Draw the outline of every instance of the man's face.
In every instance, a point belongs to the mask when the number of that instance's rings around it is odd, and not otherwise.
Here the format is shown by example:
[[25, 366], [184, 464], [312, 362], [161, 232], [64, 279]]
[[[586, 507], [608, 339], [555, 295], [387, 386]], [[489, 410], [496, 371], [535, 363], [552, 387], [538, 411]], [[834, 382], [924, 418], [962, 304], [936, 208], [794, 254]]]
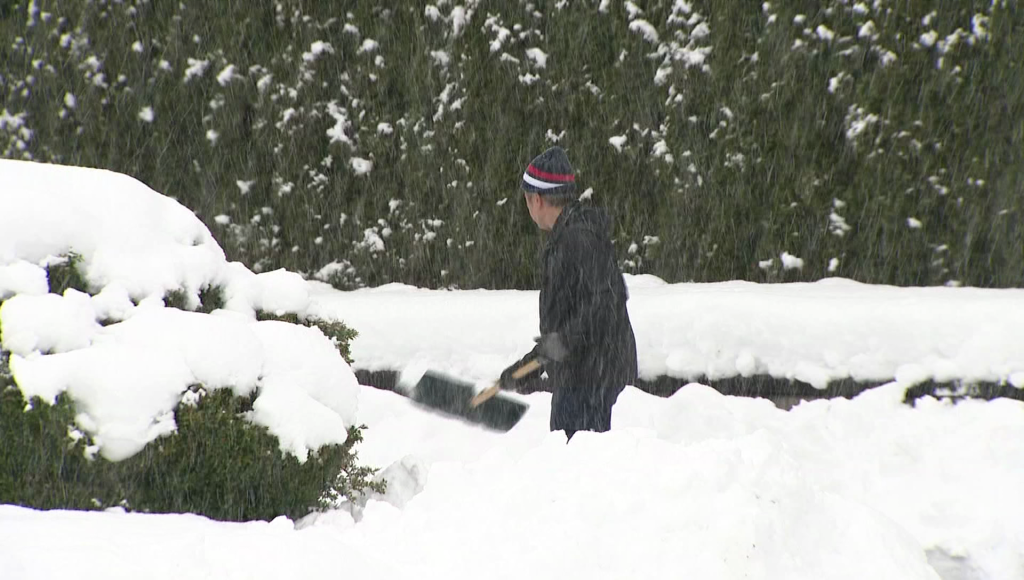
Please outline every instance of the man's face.
[[525, 192], [524, 195], [526, 203], [531, 219], [540, 227], [542, 227], [541, 216], [543, 202], [540, 195]]

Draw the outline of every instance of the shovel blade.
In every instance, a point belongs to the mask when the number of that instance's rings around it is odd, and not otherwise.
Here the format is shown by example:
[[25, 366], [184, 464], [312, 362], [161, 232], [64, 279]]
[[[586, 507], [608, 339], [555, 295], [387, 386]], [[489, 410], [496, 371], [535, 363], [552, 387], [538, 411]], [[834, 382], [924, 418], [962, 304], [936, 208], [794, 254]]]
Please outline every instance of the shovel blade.
[[478, 406], [472, 407], [470, 403], [476, 393], [474, 384], [432, 371], [427, 371], [420, 379], [410, 393], [410, 398], [417, 403], [432, 410], [498, 431], [506, 432], [518, 423], [529, 407], [526, 403], [516, 400], [500, 392]]

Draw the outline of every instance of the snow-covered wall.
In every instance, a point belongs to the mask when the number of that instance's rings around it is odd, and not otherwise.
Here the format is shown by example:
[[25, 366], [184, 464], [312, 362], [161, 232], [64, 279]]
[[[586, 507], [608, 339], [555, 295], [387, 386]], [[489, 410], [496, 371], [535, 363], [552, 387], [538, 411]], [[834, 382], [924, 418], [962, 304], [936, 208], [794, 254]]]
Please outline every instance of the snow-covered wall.
[[[896, 379], [909, 385], [929, 379], [1005, 382], [1024, 388], [1024, 341], [1019, 340], [1019, 329], [1024, 327], [1024, 290], [933, 287], [907, 288], [867, 285], [835, 277], [817, 282], [767, 285], [738, 281], [710, 284], [667, 284], [651, 276], [626, 276], [630, 291], [629, 310], [636, 337], [641, 378], [668, 376], [687, 379], [764, 375], [799, 380], [823, 389], [830, 380], [886, 381]], [[356, 369], [401, 370], [411, 365], [423, 365], [481, 381], [492, 380], [507, 366], [529, 351], [538, 332], [537, 292], [472, 290], [462, 291], [427, 290], [397, 285], [340, 293], [323, 285], [313, 285], [310, 311], [322, 317], [342, 319], [360, 332], [351, 347]]]

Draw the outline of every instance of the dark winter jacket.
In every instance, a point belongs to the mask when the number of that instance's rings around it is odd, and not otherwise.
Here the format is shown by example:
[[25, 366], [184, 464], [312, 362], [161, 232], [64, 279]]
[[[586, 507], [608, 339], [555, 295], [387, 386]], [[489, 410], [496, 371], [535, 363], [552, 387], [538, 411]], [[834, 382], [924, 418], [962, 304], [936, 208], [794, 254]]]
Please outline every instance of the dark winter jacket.
[[562, 362], [548, 362], [545, 366], [552, 388], [551, 429], [572, 433], [579, 430], [606, 431], [610, 428], [611, 408], [624, 386], [634, 382], [638, 373], [635, 341], [626, 306], [627, 292], [622, 275], [616, 264], [610, 236], [610, 219], [603, 210], [572, 202], [565, 207], [553, 227], [543, 253], [542, 283], [539, 302], [540, 334], [558, 333], [569, 354]]

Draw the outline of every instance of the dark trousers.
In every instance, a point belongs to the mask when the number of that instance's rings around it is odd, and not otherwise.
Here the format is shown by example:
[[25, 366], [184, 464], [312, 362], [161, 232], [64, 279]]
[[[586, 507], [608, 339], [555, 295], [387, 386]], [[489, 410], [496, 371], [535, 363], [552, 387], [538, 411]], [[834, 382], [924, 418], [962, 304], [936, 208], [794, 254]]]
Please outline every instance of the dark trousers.
[[551, 413], [549, 426], [552, 431], [564, 430], [570, 440], [577, 431], [606, 432], [610, 430], [612, 408], [617, 397], [605, 400], [611, 397], [599, 397], [596, 402], [590, 397], [585, 398], [576, 391], [568, 389], [558, 389], [553, 392]]

